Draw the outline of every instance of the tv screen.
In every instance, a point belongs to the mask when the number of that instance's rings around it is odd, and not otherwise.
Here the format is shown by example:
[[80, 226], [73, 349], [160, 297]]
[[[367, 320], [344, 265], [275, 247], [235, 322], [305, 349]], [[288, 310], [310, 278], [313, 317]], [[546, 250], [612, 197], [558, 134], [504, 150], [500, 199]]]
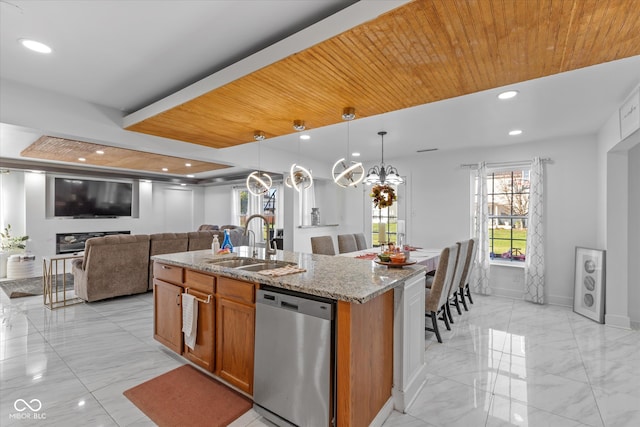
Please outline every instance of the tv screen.
[[55, 178], [55, 187], [54, 191], [55, 205], [54, 216], [79, 217], [99, 217], [132, 216], [132, 183], [106, 181], [86, 180], [71, 178]]

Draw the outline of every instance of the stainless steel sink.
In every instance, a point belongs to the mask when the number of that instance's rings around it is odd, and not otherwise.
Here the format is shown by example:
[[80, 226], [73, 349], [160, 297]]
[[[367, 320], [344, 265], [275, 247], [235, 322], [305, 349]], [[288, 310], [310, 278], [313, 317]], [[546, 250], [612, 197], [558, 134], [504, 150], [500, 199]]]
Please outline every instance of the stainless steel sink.
[[209, 263], [214, 264], [217, 266], [233, 268], [257, 264], [265, 261], [257, 259], [251, 258], [229, 258], [231, 259], [214, 260], [206, 261]]
[[256, 264], [241, 266], [235, 269], [241, 269], [245, 271], [259, 271], [278, 268], [288, 266], [293, 266], [298, 265], [293, 262], [279, 261], [270, 261], [260, 260], [260, 262]]
[[297, 265], [296, 263], [292, 262], [268, 260], [264, 260], [253, 258], [233, 258], [229, 259], [215, 260], [206, 261], [217, 266], [237, 269], [241, 269], [247, 271], [258, 271], [277, 268], [292, 265]]

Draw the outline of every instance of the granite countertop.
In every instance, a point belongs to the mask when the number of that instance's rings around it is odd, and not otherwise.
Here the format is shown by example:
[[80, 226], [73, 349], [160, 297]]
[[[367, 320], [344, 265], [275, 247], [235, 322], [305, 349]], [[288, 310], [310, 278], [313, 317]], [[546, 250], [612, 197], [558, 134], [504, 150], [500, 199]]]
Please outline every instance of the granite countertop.
[[[210, 250], [195, 251], [151, 256], [155, 261], [228, 277], [270, 285], [281, 288], [353, 303], [364, 303], [398, 286], [408, 279], [424, 273], [425, 267], [418, 265], [406, 266], [402, 268], [389, 268], [377, 264], [373, 261], [346, 257], [321, 255], [283, 251], [279, 250], [275, 258], [284, 261], [294, 262], [307, 271], [278, 277], [272, 277], [256, 272], [218, 266], [210, 260], [249, 256], [249, 247], [236, 247], [233, 254], [214, 256]], [[259, 249], [258, 258], [264, 259], [264, 249]]]

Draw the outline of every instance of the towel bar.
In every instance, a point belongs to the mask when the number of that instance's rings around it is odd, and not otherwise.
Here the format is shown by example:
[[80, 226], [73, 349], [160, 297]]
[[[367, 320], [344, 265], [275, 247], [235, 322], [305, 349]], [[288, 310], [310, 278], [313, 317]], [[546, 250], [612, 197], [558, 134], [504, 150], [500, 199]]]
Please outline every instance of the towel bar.
[[[211, 300], [212, 295], [208, 293], [207, 298], [206, 300], [194, 296], [194, 298], [198, 301], [203, 303], [208, 304], [212, 301]], [[189, 294], [189, 288], [185, 288], [185, 293]]]

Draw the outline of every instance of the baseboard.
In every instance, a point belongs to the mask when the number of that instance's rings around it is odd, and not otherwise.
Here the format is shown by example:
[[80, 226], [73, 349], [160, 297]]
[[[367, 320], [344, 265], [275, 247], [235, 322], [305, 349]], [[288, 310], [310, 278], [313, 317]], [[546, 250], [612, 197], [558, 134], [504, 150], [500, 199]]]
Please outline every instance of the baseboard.
[[631, 319], [627, 316], [614, 315], [610, 314], [605, 314], [605, 325], [625, 329], [631, 329]]
[[376, 416], [372, 421], [368, 427], [381, 427], [393, 411], [393, 397], [390, 397], [380, 410]]
[[546, 297], [546, 302], [550, 304], [572, 308], [574, 302], [573, 297], [560, 296], [556, 295], [550, 295]]
[[[496, 296], [509, 298], [519, 300], [524, 300], [524, 291], [505, 288], [498, 288], [492, 287], [492, 296]], [[573, 307], [573, 297], [569, 297], [556, 295], [549, 295], [545, 297], [545, 303], [547, 304], [568, 307], [570, 308]]]
[[517, 290], [505, 288], [501, 288], [491, 287], [491, 296], [496, 296], [509, 298], [514, 299], [523, 299], [523, 290]]
[[414, 402], [426, 382], [426, 364], [423, 364], [406, 387], [406, 391], [399, 390], [394, 387], [392, 390], [392, 395], [394, 402], [394, 409], [399, 412], [406, 413], [407, 408]]

